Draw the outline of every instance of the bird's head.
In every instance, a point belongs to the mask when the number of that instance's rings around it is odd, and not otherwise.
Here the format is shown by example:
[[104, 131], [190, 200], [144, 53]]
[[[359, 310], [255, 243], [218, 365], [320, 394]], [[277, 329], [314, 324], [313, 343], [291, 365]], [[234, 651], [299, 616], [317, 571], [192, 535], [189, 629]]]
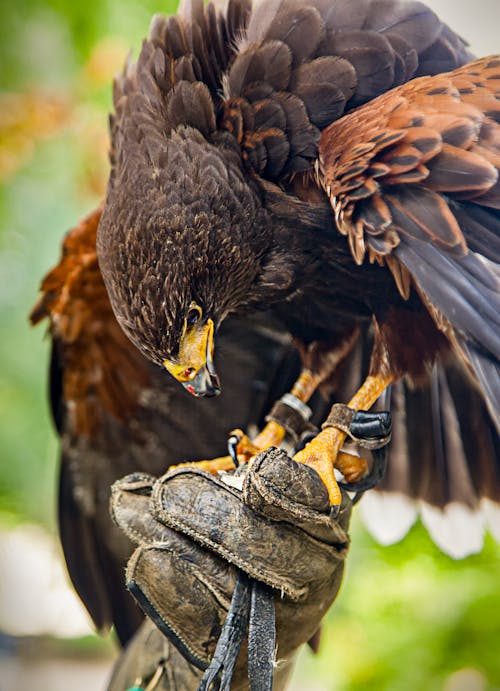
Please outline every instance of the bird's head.
[[177, 339], [178, 346], [174, 348], [173, 354], [169, 353], [162, 363], [166, 370], [192, 394], [196, 396], [212, 397], [220, 394], [220, 385], [213, 361], [214, 353], [214, 335], [215, 327], [214, 320], [209, 316], [204, 316], [203, 307], [193, 300], [189, 306], [180, 332]]
[[219, 325], [229, 313], [241, 312], [268, 296], [265, 290], [272, 282], [272, 232], [258, 195], [246, 178], [239, 159], [235, 152], [208, 142], [199, 132], [190, 128], [181, 128], [172, 134], [162, 153], [156, 152], [153, 163], [145, 147], [140, 148], [117, 168], [112, 176], [98, 235], [98, 254], [100, 266], [117, 320], [134, 344], [150, 359], [163, 367], [190, 392], [197, 396], [214, 396], [221, 390], [214, 366], [214, 337]]

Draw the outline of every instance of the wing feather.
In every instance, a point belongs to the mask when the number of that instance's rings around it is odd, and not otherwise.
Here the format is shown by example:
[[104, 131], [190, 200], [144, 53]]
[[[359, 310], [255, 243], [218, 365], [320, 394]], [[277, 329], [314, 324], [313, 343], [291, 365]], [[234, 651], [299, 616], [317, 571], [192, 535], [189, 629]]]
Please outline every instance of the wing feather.
[[467, 340], [460, 339], [460, 345], [464, 350], [468, 359], [471, 364], [484, 392], [491, 416], [498, 428], [500, 425], [498, 417], [498, 412], [500, 409], [500, 368], [497, 362], [494, 361], [473, 343]]
[[[421, 54], [425, 53], [429, 74], [437, 73], [432, 61], [439, 53], [439, 64], [446, 64], [450, 70], [465, 62], [469, 56], [464, 43], [442, 24], [432, 11], [419, 2], [406, 3], [395, 0], [364, 0], [355, 3], [342, 0], [333, 3], [322, 0], [277, 0], [257, 5], [236, 45], [236, 54], [223, 77], [224, 97], [222, 127], [234, 133], [243, 131], [238, 137], [247, 165], [257, 174], [268, 180], [310, 169], [316, 157], [320, 130], [355, 106], [366, 102], [387, 90], [412, 78], [418, 69]], [[263, 100], [282, 105], [285, 117], [283, 131], [289, 142], [288, 158], [277, 165], [270, 165], [268, 148], [263, 146], [256, 152], [252, 130], [254, 126], [262, 142], [276, 134], [244, 117], [251, 110], [262, 107]], [[261, 59], [269, 45], [281, 46], [289, 54], [289, 64], [282, 60], [279, 84], [269, 76], [275, 62]], [[442, 34], [450, 38], [446, 59], [439, 42]]]
[[329, 126], [322, 134], [318, 167], [321, 183], [330, 198], [339, 231], [348, 236], [355, 261], [361, 263], [367, 253], [371, 261], [386, 262], [403, 297], [408, 298], [409, 290], [398, 264], [402, 264], [438, 324], [473, 368], [496, 420], [499, 411], [498, 381], [500, 369], [500, 234], [499, 195], [500, 127], [497, 122], [500, 103], [499, 57], [480, 59], [448, 74], [417, 79], [378, 98]]
[[457, 204], [450, 201], [450, 207], [461, 228], [469, 248], [480, 255], [491, 261], [495, 265], [500, 264], [500, 215], [495, 210], [491, 210], [483, 207], [465, 203]]

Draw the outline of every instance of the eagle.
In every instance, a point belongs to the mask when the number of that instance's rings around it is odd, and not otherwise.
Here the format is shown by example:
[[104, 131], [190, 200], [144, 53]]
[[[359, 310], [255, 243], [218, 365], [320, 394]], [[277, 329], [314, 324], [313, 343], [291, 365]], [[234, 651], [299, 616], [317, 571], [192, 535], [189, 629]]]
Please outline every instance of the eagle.
[[137, 625], [137, 612], [127, 606], [117, 583], [131, 546], [108, 522], [109, 484], [131, 470], [157, 474], [186, 459], [203, 458], [206, 470], [233, 468], [232, 456], [224, 455], [227, 430], [254, 424], [263, 428], [253, 439], [238, 429], [236, 456], [241, 461], [283, 441], [287, 428], [274, 416], [264, 424], [265, 415], [279, 398], [297, 414], [306, 415], [309, 401], [322, 430], [294, 456], [320, 473], [334, 508], [341, 500], [335, 470], [354, 486], [369, 473], [367, 462], [342, 450], [346, 435], [327, 414], [332, 401], [346, 402], [351, 410], [367, 410], [376, 405], [392, 409], [393, 429], [387, 476], [380, 488], [444, 509], [456, 503], [476, 512], [486, 499], [492, 507], [500, 502], [499, 424], [500, 290], [500, 56], [475, 60], [462, 40], [422, 3], [399, 0], [272, 0], [252, 6], [250, 0], [229, 0], [224, 12], [197, 0], [182, 3], [177, 16], [156, 16], [136, 62], [129, 60], [114, 84], [109, 183], [104, 204], [65, 237], [62, 259], [42, 282], [42, 294], [30, 317], [34, 323], [48, 316], [52, 335], [51, 398], [55, 420], [63, 440], [60, 500], [61, 537], [72, 579], [100, 629], [114, 621], [124, 643]]
[[[221, 385], [213, 361], [217, 331], [227, 316], [269, 310], [300, 345], [305, 370], [290, 395], [299, 406], [331, 375], [369, 322], [374, 334], [368, 377], [347, 405], [354, 410], [368, 410], [392, 383], [405, 377], [417, 386], [435, 362], [454, 358], [462, 364], [463, 376], [480, 389], [496, 423], [500, 404], [499, 181], [500, 57], [472, 60], [464, 44], [421, 3], [394, 0], [326, 1], [275, 0], [255, 6], [239, 1], [229, 2], [225, 18], [200, 2], [188, 3], [176, 18], [156, 18], [136, 64], [129, 63], [116, 81], [111, 126], [111, 175], [96, 240], [99, 263], [116, 320], [143, 356], [165, 369], [195, 396], [215, 396]], [[316, 469], [327, 487], [332, 507], [339, 504], [341, 495], [333, 471], [337, 467], [350, 482], [360, 479], [367, 470], [340, 453], [346, 433], [330, 422], [294, 457]], [[239, 451], [249, 454], [282, 441], [276, 422], [253, 442], [242, 436]]]

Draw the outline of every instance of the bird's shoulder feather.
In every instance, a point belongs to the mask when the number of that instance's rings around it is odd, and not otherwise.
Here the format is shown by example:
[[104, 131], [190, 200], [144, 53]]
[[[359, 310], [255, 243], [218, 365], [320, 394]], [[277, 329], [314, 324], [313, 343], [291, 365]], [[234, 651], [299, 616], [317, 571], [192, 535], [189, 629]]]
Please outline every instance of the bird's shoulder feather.
[[117, 173], [137, 168], [137, 151], [146, 153], [154, 167], [161, 167], [161, 152], [172, 131], [181, 126], [193, 127], [209, 140], [216, 139], [222, 131], [231, 133], [239, 144], [244, 165], [254, 174], [268, 180], [279, 180], [288, 175], [311, 168], [315, 159], [321, 129], [351, 109], [420, 74], [435, 74], [441, 69], [452, 69], [466, 62], [469, 56], [464, 42], [421, 3], [396, 0], [366, 0], [326, 2], [322, 0], [279, 0], [256, 3], [254, 8], [247, 0], [230, 0], [224, 13], [198, 2], [181, 3], [180, 14], [168, 18], [157, 16], [153, 21], [149, 38], [144, 42], [137, 62], [128, 61], [124, 71], [115, 81], [114, 96], [115, 112], [111, 118], [112, 150], [112, 182]]
[[320, 183], [330, 199], [339, 231], [347, 236], [354, 260], [361, 265], [366, 258], [389, 267], [403, 297], [407, 298], [412, 286], [416, 289], [437, 323], [475, 372], [487, 396], [494, 417], [500, 406], [500, 275], [498, 261], [500, 254], [499, 216], [500, 202], [500, 57], [494, 56], [478, 60], [449, 73], [420, 78], [396, 88], [354, 111], [325, 129], [319, 147], [318, 175]]

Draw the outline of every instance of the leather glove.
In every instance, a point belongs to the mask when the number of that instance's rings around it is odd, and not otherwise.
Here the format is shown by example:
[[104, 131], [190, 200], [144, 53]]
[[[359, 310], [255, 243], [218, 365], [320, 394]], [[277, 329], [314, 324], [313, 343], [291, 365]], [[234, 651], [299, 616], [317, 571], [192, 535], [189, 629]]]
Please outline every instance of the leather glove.
[[[156, 626], [144, 624], [116, 666], [108, 691], [123, 691], [132, 688], [196, 690], [213, 655], [231, 604], [241, 572], [257, 582], [274, 597], [276, 629], [276, 666], [273, 689], [283, 688], [295, 651], [313, 637], [339, 589], [349, 542], [347, 531], [352, 504], [345, 494], [338, 516], [332, 517], [326, 488], [313, 470], [292, 460], [280, 449], [268, 449], [235, 473], [216, 477], [193, 467], [176, 469], [159, 479], [140, 474], [129, 475], [113, 485], [111, 509], [114, 520], [138, 546], [128, 563], [126, 578], [128, 587], [145, 613]], [[230, 689], [249, 689], [246, 642], [236, 662]], [[265, 639], [271, 635], [265, 629], [259, 633], [258, 620], [252, 637]]]

